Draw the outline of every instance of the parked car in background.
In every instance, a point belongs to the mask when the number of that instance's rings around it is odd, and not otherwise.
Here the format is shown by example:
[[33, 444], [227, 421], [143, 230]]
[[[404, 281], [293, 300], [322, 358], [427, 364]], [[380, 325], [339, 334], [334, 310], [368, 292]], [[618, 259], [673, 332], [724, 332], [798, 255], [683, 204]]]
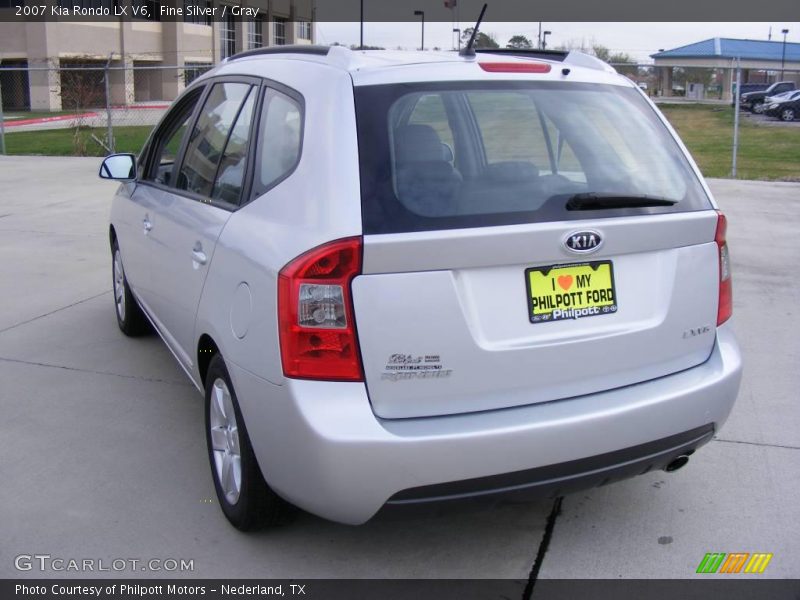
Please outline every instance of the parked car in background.
[[[740, 97], [747, 93], [765, 90], [769, 87], [769, 84], [763, 83], [741, 83]], [[735, 106], [736, 87], [734, 82], [733, 91], [733, 99], [731, 102], [731, 106]]]
[[139, 155], [112, 155], [104, 160], [100, 176], [121, 181], [110, 210], [109, 236], [116, 319], [126, 336], [154, 327], [205, 399], [205, 431], [210, 469], [221, 510], [235, 527], [246, 530], [277, 522], [287, 502], [334, 521], [362, 524], [382, 508], [489, 496], [554, 497], [660, 469], [675, 471], [722, 428], [738, 394], [742, 361], [731, 323], [732, 285], [725, 222], [697, 166], [663, 115], [636, 84], [596, 58], [576, 52], [507, 55], [347, 50], [341, 47], [281, 46], [239, 53], [191, 83], [166, 113]]
[[781, 94], [780, 100], [778, 97], [773, 97], [769, 103], [765, 103], [763, 114], [778, 118], [784, 121], [792, 121], [800, 117], [800, 89], [786, 94]]
[[796, 83], [789, 81], [772, 83], [766, 90], [751, 92], [742, 94], [740, 101], [742, 105], [749, 109], [752, 113], [761, 114], [763, 111], [765, 99], [769, 96], [774, 96], [784, 92], [791, 91], [796, 89]]

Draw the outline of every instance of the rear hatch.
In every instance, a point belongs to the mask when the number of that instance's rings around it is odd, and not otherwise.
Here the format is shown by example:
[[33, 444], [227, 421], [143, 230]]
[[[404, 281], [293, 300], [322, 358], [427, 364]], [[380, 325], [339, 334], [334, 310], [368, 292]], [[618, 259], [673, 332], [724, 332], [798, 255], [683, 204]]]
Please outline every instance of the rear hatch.
[[685, 156], [651, 105], [630, 85], [488, 78], [482, 81], [356, 86], [364, 235], [363, 273], [352, 282], [355, 317], [367, 386], [374, 413], [383, 418], [406, 418], [472, 412], [565, 399], [642, 382], [704, 363], [713, 348], [719, 288], [718, 248], [714, 241], [718, 216]]

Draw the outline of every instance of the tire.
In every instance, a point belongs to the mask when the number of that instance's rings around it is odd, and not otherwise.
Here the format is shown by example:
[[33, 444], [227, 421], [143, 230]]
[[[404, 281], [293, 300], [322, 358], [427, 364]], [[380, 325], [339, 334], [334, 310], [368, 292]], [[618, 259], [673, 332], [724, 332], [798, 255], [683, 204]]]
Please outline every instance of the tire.
[[112, 278], [116, 316], [119, 328], [126, 336], [135, 337], [151, 332], [150, 324], [132, 293], [126, 279], [118, 242], [114, 239], [112, 243]]
[[792, 108], [787, 108], [782, 110], [780, 116], [781, 120], [786, 121], [793, 121], [796, 116], [795, 110]]
[[755, 101], [752, 105], [751, 110], [753, 113], [758, 114], [762, 114], [764, 111], [764, 105], [762, 101]]
[[206, 378], [205, 393], [205, 419], [208, 456], [217, 497], [225, 517], [236, 528], [242, 531], [252, 531], [282, 523], [291, 515], [291, 506], [272, 491], [267, 484], [258, 466], [240, 410], [233, 385], [222, 357], [217, 353], [211, 360]]

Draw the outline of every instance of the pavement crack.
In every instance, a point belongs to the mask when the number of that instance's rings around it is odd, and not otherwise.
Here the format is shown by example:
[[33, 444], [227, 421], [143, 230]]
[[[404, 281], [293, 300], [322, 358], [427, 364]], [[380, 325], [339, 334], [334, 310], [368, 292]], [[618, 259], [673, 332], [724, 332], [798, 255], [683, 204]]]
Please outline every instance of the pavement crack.
[[714, 438], [713, 441], [718, 442], [749, 445], [765, 447], [769, 447], [787, 449], [800, 450], [800, 446], [796, 446], [777, 444], [767, 443], [746, 441], [738, 440], [732, 440], [726, 439]]
[[156, 378], [151, 378], [134, 375], [128, 375], [111, 372], [80, 368], [26, 360], [0, 357], [0, 361], [35, 366], [60, 369], [77, 372], [118, 377], [127, 379], [131, 379], [156, 383], [163, 383], [173, 385], [192, 387], [190, 383]]
[[70, 308], [112, 292], [109, 290], [105, 290], [105, 291], [62, 307], [10, 326], [0, 330], [0, 334], [4, 333], [21, 326]]
[[556, 519], [560, 515], [563, 497], [558, 497], [554, 502], [550, 513], [548, 516], [544, 533], [533, 565], [529, 577], [528, 582], [523, 593], [522, 600], [531, 600], [534, 588], [554, 531]]

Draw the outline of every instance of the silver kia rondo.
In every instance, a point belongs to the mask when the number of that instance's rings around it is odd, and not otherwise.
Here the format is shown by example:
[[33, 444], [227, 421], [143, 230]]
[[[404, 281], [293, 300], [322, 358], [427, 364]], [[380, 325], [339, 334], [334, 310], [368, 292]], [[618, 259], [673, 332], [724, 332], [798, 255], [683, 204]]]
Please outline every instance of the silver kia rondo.
[[261, 49], [234, 56], [187, 87], [157, 126], [139, 156], [115, 154], [104, 161], [99, 175], [122, 182], [113, 201], [109, 228], [116, 312], [120, 328], [128, 336], [155, 329], [205, 398], [207, 451], [221, 508], [232, 524], [244, 531], [277, 522], [291, 504], [334, 521], [359, 525], [384, 508], [504, 494], [520, 497], [553, 497], [659, 469], [676, 470], [725, 423], [738, 392], [742, 362], [730, 322], [733, 295], [725, 223], [695, 163], [665, 118], [636, 85], [599, 60], [576, 52], [480, 52], [475, 56], [433, 52], [352, 51], [339, 47], [304, 46]]

